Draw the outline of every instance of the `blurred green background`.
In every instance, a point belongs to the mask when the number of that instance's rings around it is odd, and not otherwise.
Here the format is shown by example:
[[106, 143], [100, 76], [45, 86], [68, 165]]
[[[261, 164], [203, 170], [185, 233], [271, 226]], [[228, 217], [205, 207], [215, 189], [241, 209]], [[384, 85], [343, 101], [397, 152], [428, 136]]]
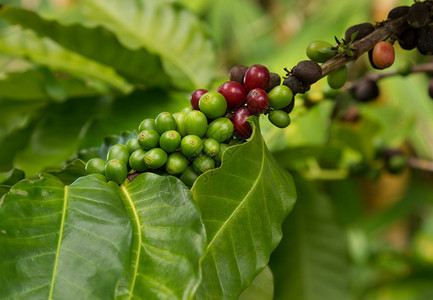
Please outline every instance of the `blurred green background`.
[[[380, 0], [343, 1], [339, 0], [178, 0], [109, 1], [99, 0], [6, 0], [0, 12], [0, 172], [19, 168], [29, 177], [47, 169], [59, 169], [86, 149], [100, 146], [105, 136], [135, 129], [142, 119], [154, 116], [162, 111], [176, 112], [189, 105], [189, 96], [195, 88], [215, 89], [228, 78], [230, 67], [239, 64], [250, 65], [258, 63], [267, 66], [270, 71], [285, 75], [284, 68], [291, 68], [299, 61], [306, 59], [305, 49], [311, 41], [322, 40], [334, 43], [334, 36], [341, 37], [349, 26], [366, 21], [382, 21], [393, 6], [410, 4], [414, 1]], [[429, 77], [425, 74], [412, 74], [405, 77], [390, 77], [380, 81], [380, 96], [376, 102], [357, 106], [362, 119], [355, 124], [329, 120], [336, 100], [324, 94], [326, 79], [316, 83], [306, 97], [297, 102], [291, 124], [287, 129], [276, 129], [263, 118], [261, 125], [268, 146], [278, 161], [296, 177], [299, 203], [284, 225], [285, 238], [270, 260], [271, 273], [268, 269], [256, 280], [257, 290], [244, 299], [363, 299], [422, 300], [433, 299], [433, 172], [411, 168], [397, 175], [388, 173], [374, 154], [378, 146], [400, 149], [417, 162], [429, 167], [433, 158], [433, 102], [426, 93]], [[431, 57], [422, 57], [415, 51], [402, 51], [396, 43], [396, 61], [392, 70], [406, 63], [428, 63]], [[363, 56], [348, 68], [353, 80], [371, 69]], [[368, 169], [361, 175], [353, 175], [353, 165], [362, 165]], [[307, 109], [305, 105], [307, 100], [316, 104]], [[6, 184], [0, 185], [1, 191], [8, 189]]]

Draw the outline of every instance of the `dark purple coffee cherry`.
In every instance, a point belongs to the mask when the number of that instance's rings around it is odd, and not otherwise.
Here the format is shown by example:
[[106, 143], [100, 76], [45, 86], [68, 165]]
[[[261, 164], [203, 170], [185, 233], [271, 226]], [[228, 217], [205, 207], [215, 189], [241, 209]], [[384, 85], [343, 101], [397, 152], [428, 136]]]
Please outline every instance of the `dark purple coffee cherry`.
[[379, 89], [375, 81], [368, 79], [364, 78], [357, 81], [356, 80], [354, 94], [355, 98], [361, 102], [368, 102], [372, 101], [379, 96]]
[[396, 19], [401, 17], [407, 15], [408, 12], [410, 7], [408, 6], [400, 6], [393, 8], [388, 14], [387, 19]]
[[230, 81], [233, 81], [243, 84], [244, 77], [245, 73], [248, 68], [247, 66], [241, 65], [236, 65], [238, 66], [234, 66], [229, 72], [229, 77]]
[[432, 55], [433, 53], [433, 27], [431, 26], [424, 26], [418, 30], [417, 48], [420, 53], [424, 55]]
[[356, 32], [358, 32], [354, 40], [360, 40], [374, 31], [374, 27], [371, 23], [365, 22], [367, 23], [363, 23], [352, 26], [347, 29], [345, 33], [345, 41], [347, 42], [351, 41], [352, 35]]
[[294, 76], [303, 83], [308, 84], [312, 84], [318, 81], [322, 76], [322, 70], [319, 64], [313, 61], [309, 60], [303, 60], [305, 61], [301, 61], [293, 68], [292, 72], [293, 76]]
[[415, 2], [409, 9], [407, 15], [407, 21], [410, 26], [414, 28], [421, 28], [427, 25], [427, 24], [429, 20], [429, 15], [430, 13], [428, 7], [427, 2]]
[[311, 85], [302, 83], [301, 81], [294, 76], [290, 76], [284, 79], [283, 84], [284, 85], [290, 88], [290, 89], [293, 93], [293, 95], [298, 94], [302, 94], [309, 90]]
[[417, 29], [413, 28], [409, 28], [405, 30], [398, 36], [397, 40], [399, 44], [402, 49], [407, 50], [411, 50], [415, 48], [417, 44], [417, 40], [418, 36]]
[[267, 93], [275, 87], [281, 84], [281, 78], [279, 74], [271, 72], [270, 75], [270, 77], [268, 85], [265, 90]]
[[293, 99], [288, 106], [285, 107], [280, 110], [282, 110], [286, 112], [287, 114], [291, 113], [291, 112], [293, 109], [295, 105], [295, 99], [297, 98], [293, 98]]

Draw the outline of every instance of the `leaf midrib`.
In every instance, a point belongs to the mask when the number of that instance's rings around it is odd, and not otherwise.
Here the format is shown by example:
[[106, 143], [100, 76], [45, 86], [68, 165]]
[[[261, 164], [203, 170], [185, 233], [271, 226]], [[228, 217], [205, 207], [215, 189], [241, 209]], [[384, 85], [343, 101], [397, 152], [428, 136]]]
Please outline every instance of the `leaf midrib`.
[[139, 217], [137, 210], [129, 193], [124, 184], [123, 186], [122, 184], [121, 188], [126, 198], [127, 199], [131, 209], [132, 210], [136, 228], [135, 229], [137, 233], [138, 237], [138, 248], [136, 252], [136, 254], [133, 272], [128, 299], [131, 299], [132, 297], [138, 272], [138, 268], [140, 259], [140, 255], [142, 242], [141, 229], [141, 225]]
[[61, 221], [60, 226], [59, 238], [56, 251], [55, 260], [53, 270], [53, 274], [52, 276], [50, 290], [48, 299], [52, 299], [57, 271], [60, 250], [63, 237], [63, 233], [64, 229], [66, 212], [68, 193], [68, 186], [66, 185], [64, 189], [64, 195], [62, 213], [62, 217]]
[[138, 40], [142, 41], [142, 46], [149, 46], [158, 52], [170, 62], [184, 72], [192, 82], [195, 87], [200, 85], [195, 79], [194, 75], [194, 71], [188, 67], [188, 64], [184, 63], [183, 64], [184, 60], [180, 59], [176, 59], [177, 57], [173, 52], [168, 51], [169, 47], [160, 46], [158, 43], [152, 43], [152, 39], [148, 39], [143, 35], [137, 34], [137, 31], [126, 23], [121, 21], [123, 20], [116, 15], [112, 13], [109, 9], [104, 9], [106, 7], [92, 1], [85, 1], [92, 7], [103, 13], [114, 22], [122, 28], [133, 36], [135, 36]]
[[239, 203], [239, 204], [236, 208], [228, 218], [217, 232], [209, 243], [205, 253], [204, 256], [206, 256], [214, 242], [219, 236], [225, 228], [227, 225], [240, 209], [240, 208], [244, 206], [251, 193], [256, 187], [260, 179], [261, 174], [263, 173], [265, 159], [264, 161], [265, 154], [264, 156], [264, 144], [262, 140], [262, 158], [260, 167], [260, 171], [254, 183], [249, 191], [245, 196]]

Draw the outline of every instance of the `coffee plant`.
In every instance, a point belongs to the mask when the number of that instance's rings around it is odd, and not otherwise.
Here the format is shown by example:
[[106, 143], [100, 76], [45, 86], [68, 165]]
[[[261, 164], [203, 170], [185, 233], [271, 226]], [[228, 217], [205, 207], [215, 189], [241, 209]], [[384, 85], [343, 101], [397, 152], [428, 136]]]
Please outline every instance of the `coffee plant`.
[[[206, 1], [113, 1], [94, 0], [72, 1], [27, 1], [7, 0], [0, 4], [0, 150], [0, 299], [320, 299], [433, 299], [433, 193], [431, 187], [433, 165], [433, 94], [433, 0], [396, 2], [374, 22], [369, 14], [354, 22], [349, 11], [367, 12], [366, 4], [331, 0], [311, 1], [312, 12], [295, 1]], [[263, 36], [272, 32], [272, 20], [286, 20], [280, 13], [291, 9], [304, 14], [299, 36], [287, 44], [291, 51]]]

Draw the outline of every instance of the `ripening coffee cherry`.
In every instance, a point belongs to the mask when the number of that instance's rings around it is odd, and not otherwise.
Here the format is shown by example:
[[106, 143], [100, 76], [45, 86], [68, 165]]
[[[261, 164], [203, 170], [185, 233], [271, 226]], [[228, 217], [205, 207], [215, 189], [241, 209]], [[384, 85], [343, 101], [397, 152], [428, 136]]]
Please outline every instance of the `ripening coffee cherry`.
[[108, 181], [113, 181], [117, 183], [118, 184], [122, 184], [125, 180], [127, 176], [127, 168], [125, 163], [117, 159], [113, 159], [113, 160], [108, 161], [105, 166], [105, 174]]
[[291, 90], [287, 86], [283, 85], [278, 85], [268, 92], [269, 104], [270, 107], [274, 109], [280, 109], [285, 107], [289, 105], [293, 98], [293, 94]]
[[126, 146], [130, 154], [139, 149], [141, 149], [141, 147], [139, 143], [138, 142], [137, 138], [133, 138], [129, 140], [128, 140], [126, 144]]
[[279, 128], [284, 128], [288, 126], [290, 124], [291, 120], [289, 114], [281, 110], [274, 110], [270, 112], [268, 116], [269, 121], [275, 126]]
[[151, 118], [146, 118], [140, 123], [139, 128], [139, 132], [140, 132], [147, 129], [152, 129], [156, 130], [155, 125], [155, 119]]
[[355, 98], [361, 102], [368, 102], [372, 101], [379, 96], [379, 89], [376, 82], [372, 80], [364, 78], [357, 81], [356, 82], [355, 88], [355, 92], [354, 94]]
[[428, 7], [427, 2], [415, 2], [409, 9], [407, 15], [407, 21], [410, 26], [414, 28], [421, 28], [427, 25], [427, 24], [429, 20], [429, 16], [430, 12]]
[[344, 86], [347, 80], [347, 68], [345, 65], [327, 75], [327, 81], [329, 86], [333, 89], [339, 89]]
[[178, 175], [185, 171], [185, 170], [188, 166], [189, 162], [188, 160], [182, 153], [178, 152], [174, 152], [169, 155], [165, 166], [165, 169], [169, 175]]
[[229, 82], [225, 82], [218, 88], [217, 92], [218, 92], [223, 95], [226, 100], [227, 104], [228, 109], [234, 109], [238, 107], [244, 103], [246, 98], [247, 93], [243, 85], [235, 81], [227, 81]]
[[161, 148], [168, 153], [174, 152], [180, 145], [181, 140], [181, 136], [180, 135], [177, 131], [173, 130], [171, 130], [164, 132], [160, 137], [159, 144], [160, 148]]
[[356, 32], [358, 32], [354, 40], [360, 40], [374, 31], [374, 27], [371, 23], [365, 22], [367, 23], [363, 23], [352, 26], [347, 29], [345, 33], [345, 39], [347, 42], [351, 41], [352, 35]]
[[187, 135], [185, 120], [187, 114], [188, 113], [180, 111], [182, 112], [177, 112], [173, 114], [173, 118], [175, 119], [176, 125], [176, 130], [181, 136], [182, 137], [186, 135]]
[[231, 68], [231, 70], [229, 72], [229, 80], [232, 81], [239, 82], [237, 83], [243, 84], [243, 82], [246, 70], [248, 69], [248, 67], [243, 65], [238, 65]]
[[185, 170], [180, 176], [179, 178], [187, 187], [191, 188], [193, 185], [198, 176], [194, 170], [191, 166], [188, 166]]
[[243, 84], [247, 92], [255, 88], [259, 88], [264, 89], [267, 87], [269, 82], [270, 76], [269, 70], [264, 66], [259, 64], [255, 64], [250, 67], [246, 70], [245, 75], [243, 80]]
[[146, 151], [142, 149], [138, 149], [131, 154], [129, 158], [129, 166], [136, 171], [140, 171], [138, 172], [145, 171], [147, 168], [144, 159], [146, 152]]
[[297, 79], [303, 83], [308, 84], [312, 84], [316, 82], [321, 78], [322, 74], [322, 70], [320, 66], [314, 61], [308, 60], [303, 60], [305, 61], [301, 61], [293, 68], [292, 73]]
[[221, 93], [212, 91], [206, 93], [201, 97], [199, 101], [199, 105], [200, 111], [204, 113], [208, 119], [213, 119], [224, 116], [227, 110], [227, 101]]
[[372, 66], [378, 69], [384, 69], [389, 67], [394, 63], [395, 57], [395, 53], [393, 45], [385, 41], [380, 41], [382, 42], [377, 43], [372, 50], [371, 54], [371, 58]]
[[153, 148], [146, 152], [144, 159], [146, 166], [151, 169], [157, 169], [163, 166], [167, 162], [167, 158], [168, 158], [167, 154], [163, 149], [159, 148]]
[[253, 115], [247, 107], [240, 107], [234, 112], [233, 116], [232, 121], [234, 128], [234, 130], [239, 137], [245, 139], [249, 138], [251, 136], [252, 132], [252, 128], [250, 124], [248, 123], [247, 118]]
[[207, 171], [215, 168], [215, 161], [211, 158], [206, 155], [200, 155], [194, 159], [192, 165], [197, 174], [201, 174]]
[[129, 152], [127, 147], [125, 145], [121, 144], [114, 144], [110, 149], [107, 154], [107, 161], [114, 159], [117, 159], [125, 163], [125, 166], [128, 162], [129, 156]]
[[307, 53], [308, 58], [316, 62], [321, 63], [325, 62], [334, 56], [337, 52], [337, 51], [332, 49], [333, 45], [325, 41], [313, 41], [313, 42], [309, 44], [306, 50], [306, 55]]
[[181, 139], [181, 153], [187, 157], [194, 157], [199, 155], [202, 151], [204, 146], [202, 140], [199, 136], [195, 135], [188, 135]]
[[198, 110], [199, 110], [199, 101], [202, 95], [208, 92], [206, 89], [196, 89], [191, 95], [190, 102], [193, 109]]
[[168, 112], [161, 112], [155, 119], [155, 129], [160, 135], [166, 131], [171, 130], [175, 130], [176, 128], [176, 124], [175, 120], [172, 115]]
[[281, 77], [280, 75], [276, 73], [270, 72], [270, 77], [268, 85], [265, 90], [267, 93], [275, 87], [280, 85], [281, 83]]
[[205, 134], [208, 126], [207, 122], [207, 118], [205, 114], [202, 112], [198, 110], [192, 110], [186, 115], [185, 120], [185, 130], [187, 135], [196, 135], [202, 138]]
[[148, 129], [140, 132], [137, 138], [137, 140], [141, 147], [146, 150], [149, 150], [158, 146], [159, 142], [160, 136], [156, 130], [152, 129]]
[[103, 159], [99, 158], [92, 158], [86, 163], [85, 170], [87, 174], [100, 174], [105, 175], [105, 167], [106, 163]]
[[206, 133], [206, 137], [214, 139], [221, 143], [226, 141], [232, 137], [233, 136], [234, 128], [233, 123], [227, 118], [223, 117], [213, 120], [209, 125]]
[[208, 138], [204, 140], [204, 147], [203, 151], [206, 155], [210, 157], [214, 157], [217, 156], [220, 150], [220, 143], [216, 140], [212, 138]]
[[263, 113], [268, 109], [269, 103], [269, 99], [267, 94], [265, 90], [259, 88], [255, 88], [250, 91], [247, 95], [247, 100], [246, 100], [248, 108], [251, 112], [253, 114], [259, 114]]

